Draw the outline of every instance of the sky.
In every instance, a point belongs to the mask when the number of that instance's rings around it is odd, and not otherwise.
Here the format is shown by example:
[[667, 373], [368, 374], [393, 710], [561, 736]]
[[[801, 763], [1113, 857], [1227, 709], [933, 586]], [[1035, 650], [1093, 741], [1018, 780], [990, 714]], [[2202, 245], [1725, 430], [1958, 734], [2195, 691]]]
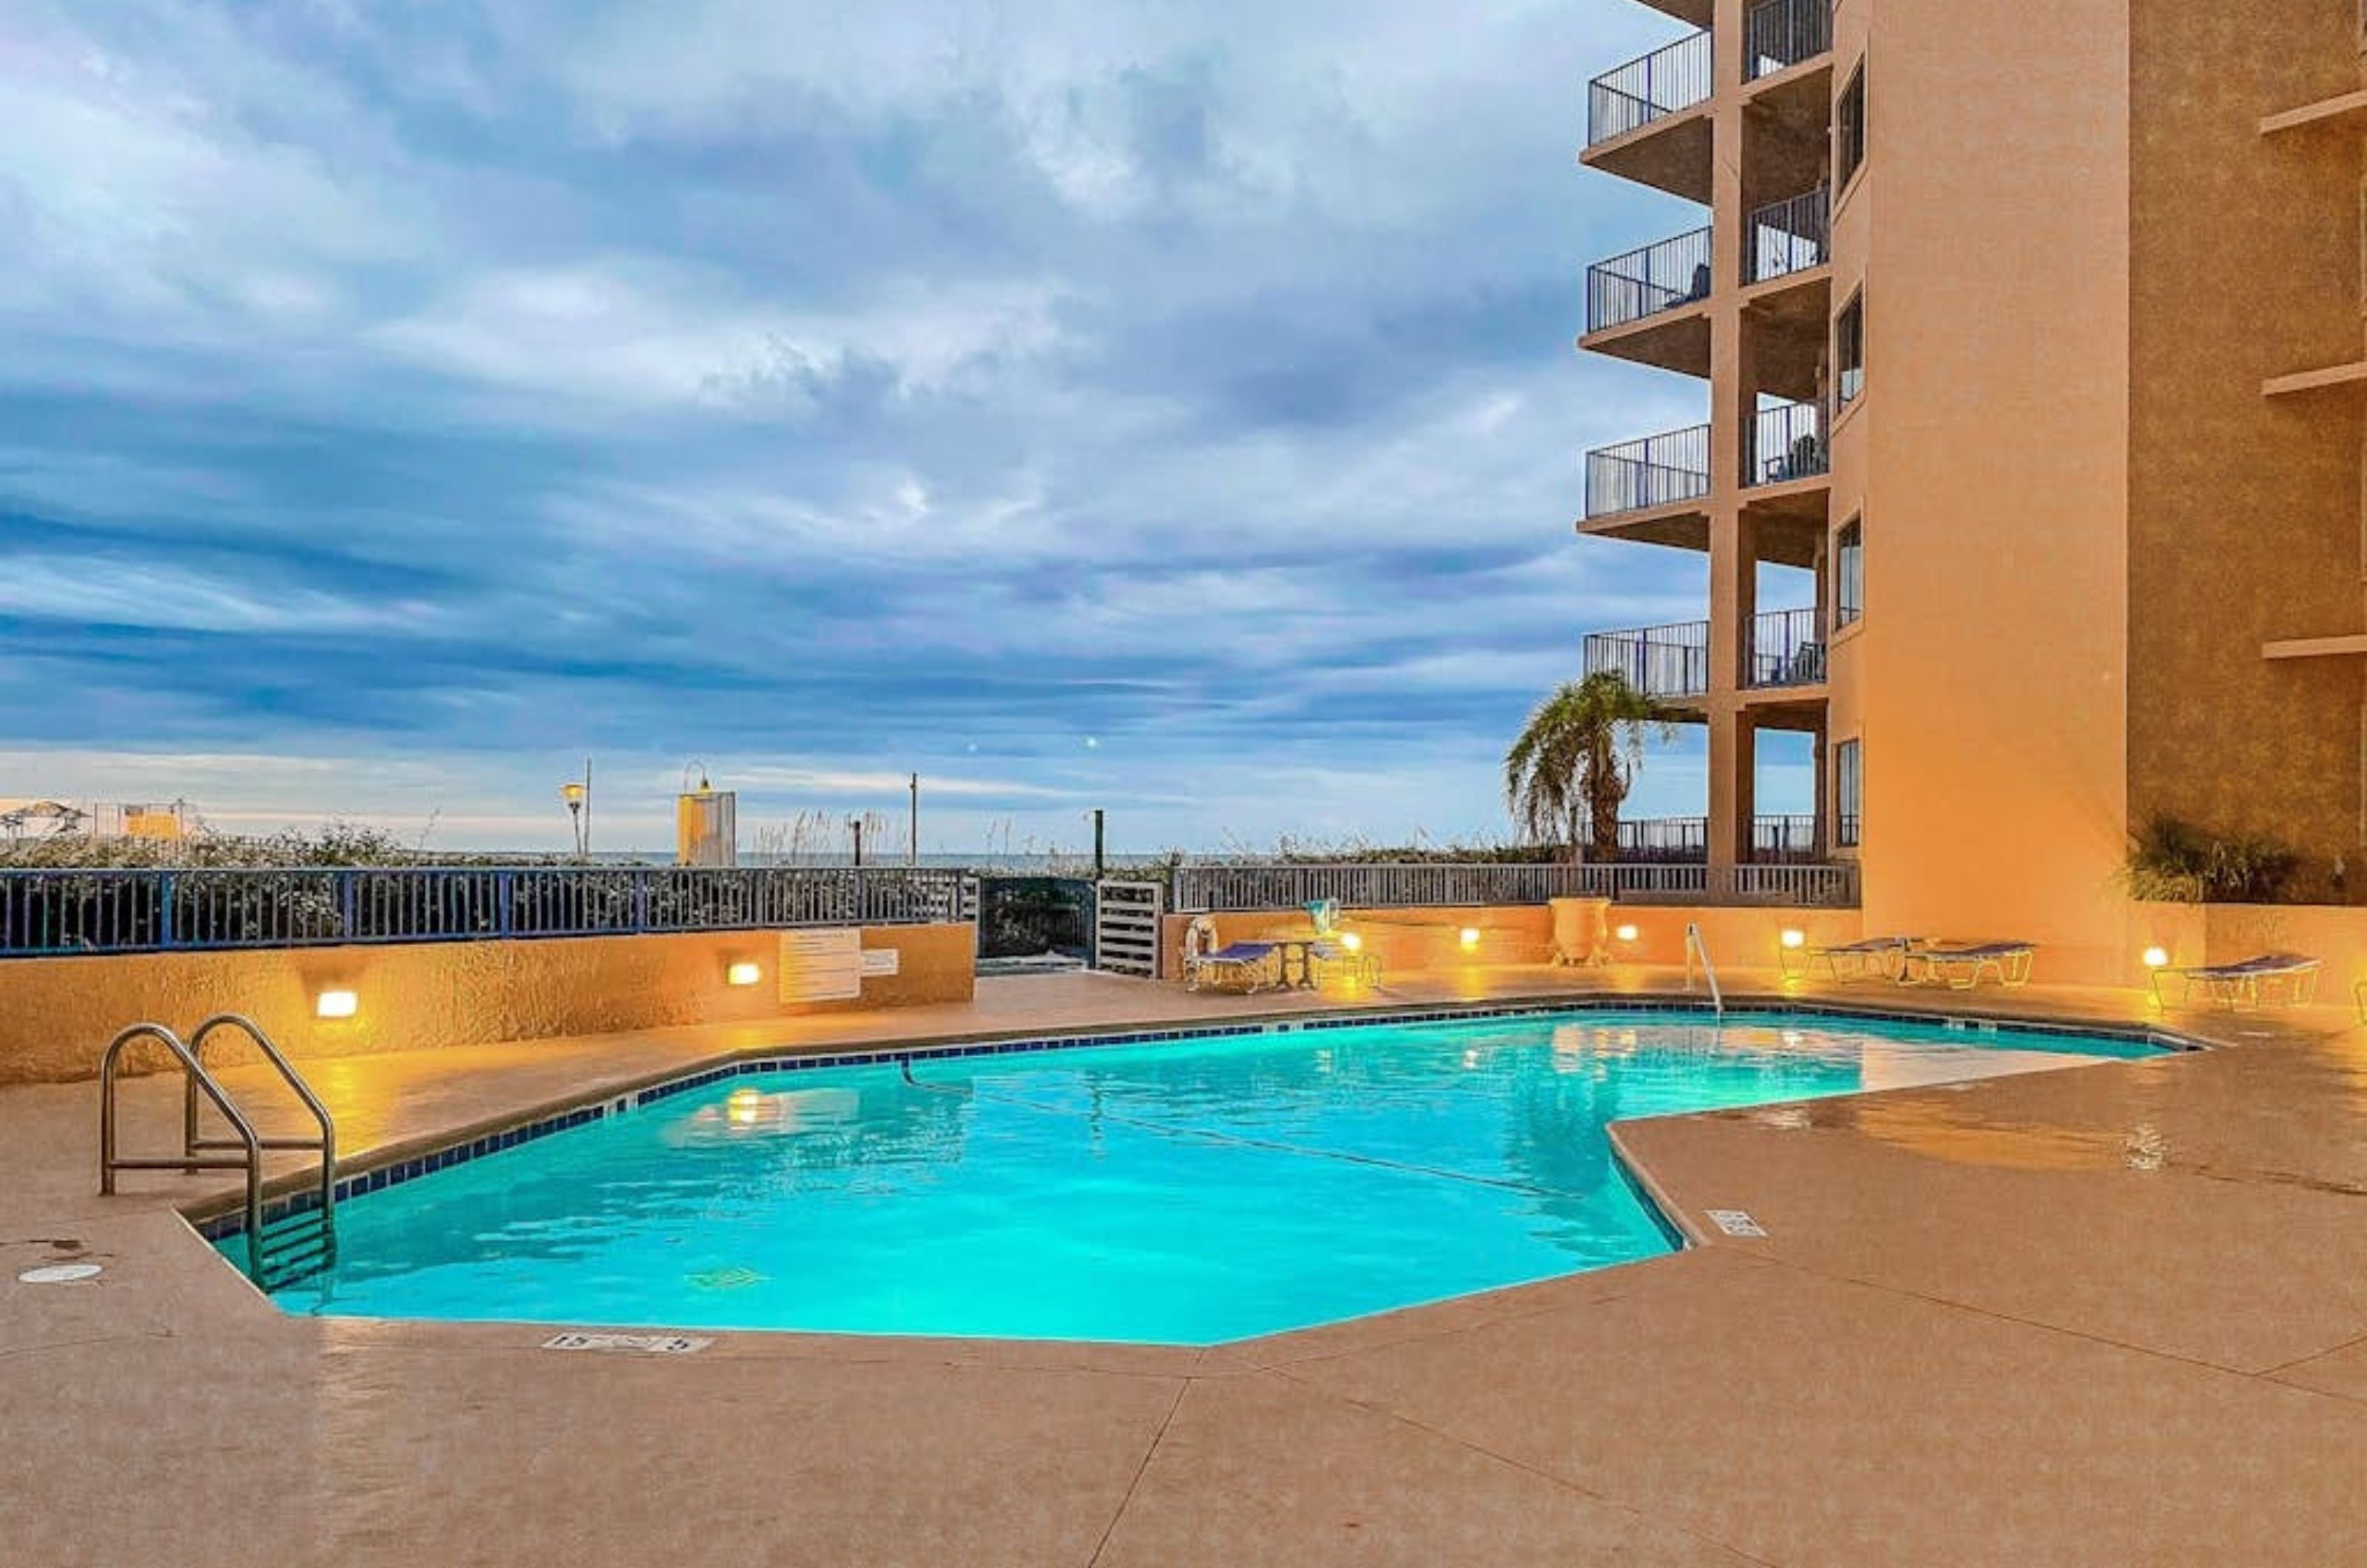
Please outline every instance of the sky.
[[[1099, 806], [1117, 850], [1501, 839], [1501, 756], [1535, 701], [1577, 671], [1585, 631], [1700, 617], [1702, 557], [1574, 537], [1584, 449], [1704, 418], [1700, 384], [1577, 354], [1584, 265], [1699, 223], [1698, 209], [1577, 168], [1587, 79], [1682, 30], [1630, 0], [1202, 0], [349, 2], [345, 0], [0, 0], [0, 796], [187, 800], [230, 831], [359, 819], [437, 848], [558, 848], [570, 835], [556, 785], [594, 759], [597, 848], [663, 847], [686, 764], [739, 791], [742, 841], [802, 812], [902, 811], [906, 776], [922, 775], [923, 848], [1078, 846]], [[1649, 759], [1630, 814], [1697, 814], [1704, 785], [1697, 737]], [[1806, 757], [1762, 763], [1763, 808], [1801, 808]]]

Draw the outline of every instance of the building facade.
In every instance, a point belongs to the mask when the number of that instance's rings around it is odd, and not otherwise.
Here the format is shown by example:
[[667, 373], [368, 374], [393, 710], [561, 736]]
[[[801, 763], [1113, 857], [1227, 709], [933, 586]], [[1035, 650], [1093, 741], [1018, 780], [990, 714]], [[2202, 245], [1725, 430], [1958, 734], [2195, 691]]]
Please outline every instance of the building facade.
[[[2133, 829], [2170, 817], [2212, 836], [2285, 844], [2331, 898], [2365, 885], [2367, 588], [2362, 588], [2362, 251], [2367, 236], [2361, 0], [1651, 0], [1693, 31], [1591, 84], [1585, 165], [1704, 204], [1702, 228], [1590, 268], [1584, 348], [1702, 379], [1706, 420], [1589, 454], [1583, 534], [1703, 552], [1709, 583], [1704, 621], [1589, 637], [1589, 669], [1615, 669], [1707, 728], [1710, 771], [1703, 851], [1714, 869], [1801, 853], [1858, 863], [1867, 931], [2042, 942], [2052, 978], [2125, 979], [2140, 946], [2123, 874]], [[1818, 758], [1815, 820], [1772, 827], [1753, 807], [1757, 739], [1770, 729], [1806, 732]], [[1761, 583], [1806, 572], [1814, 609], [1761, 612]]]

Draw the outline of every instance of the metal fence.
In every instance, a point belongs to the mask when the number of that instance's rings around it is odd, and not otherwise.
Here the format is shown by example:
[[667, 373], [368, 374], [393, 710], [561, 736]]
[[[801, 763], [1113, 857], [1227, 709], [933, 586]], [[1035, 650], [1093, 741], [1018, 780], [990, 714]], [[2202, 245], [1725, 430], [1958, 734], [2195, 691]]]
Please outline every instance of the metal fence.
[[1664, 117], [1698, 105], [1710, 97], [1713, 84], [1711, 35], [1704, 29], [1594, 78], [1590, 85], [1588, 142], [1591, 147], [1626, 134]]
[[1756, 688], [1820, 684], [1826, 678], [1826, 648], [1820, 632], [1818, 612], [1812, 608], [1762, 613], [1754, 616], [1746, 628], [1745, 684]]
[[1587, 454], [1586, 510], [1589, 519], [1702, 499], [1711, 489], [1711, 427], [1704, 423], [1591, 451]]
[[881, 925], [956, 922], [964, 919], [966, 873], [950, 870], [902, 868], [408, 867], [401, 868], [265, 868], [0, 871], [0, 956], [685, 932], [824, 925]]
[[1584, 640], [1583, 667], [1586, 674], [1616, 673], [1637, 691], [1649, 696], [1670, 699], [1698, 696], [1709, 691], [1709, 622], [1700, 621], [1654, 627], [1589, 634]]
[[1176, 874], [1174, 908], [1191, 913], [1297, 908], [1319, 899], [1331, 899], [1352, 908], [1536, 905], [1557, 897], [1603, 897], [1638, 901], [1758, 904], [1849, 905], [1858, 898], [1857, 869], [1851, 865], [1752, 865], [1716, 868], [1696, 864], [1621, 863], [1609, 864], [1216, 864], [1182, 867]]
[[1829, 259], [1829, 187], [1820, 186], [1792, 197], [1761, 207], [1751, 213], [1745, 226], [1742, 257], [1745, 284], [1765, 282], [1821, 265]]
[[1755, 80], [1829, 51], [1832, 39], [1832, 0], [1767, 0], [1751, 7], [1745, 17], [1745, 80]]
[[1813, 402], [1787, 402], [1759, 410], [1747, 426], [1751, 445], [1743, 460], [1744, 485], [1750, 487], [1822, 476], [1829, 471], [1829, 451], [1826, 438], [1824, 411]]
[[[1619, 825], [1619, 855], [1622, 863], [1706, 863], [1709, 819], [1704, 817], [1623, 819]], [[1760, 865], [1813, 863], [1821, 860], [1818, 818], [1812, 815], [1758, 815], [1751, 819], [1749, 860]]]
[[1707, 226], [1591, 265], [1587, 275], [1587, 331], [1593, 333], [1707, 299], [1713, 287], [1712, 231]]

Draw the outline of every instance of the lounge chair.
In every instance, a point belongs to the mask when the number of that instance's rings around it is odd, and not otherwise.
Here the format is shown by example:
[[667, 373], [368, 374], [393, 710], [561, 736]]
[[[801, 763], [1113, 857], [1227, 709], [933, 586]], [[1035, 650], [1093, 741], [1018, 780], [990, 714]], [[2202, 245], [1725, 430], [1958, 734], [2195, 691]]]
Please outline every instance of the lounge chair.
[[1915, 945], [1915, 939], [1899, 936], [1884, 936], [1847, 943], [1779, 950], [1779, 964], [1784, 977], [1811, 978], [1815, 965], [1823, 962], [1835, 984], [1874, 978], [1900, 980], [1908, 954]]
[[2166, 974], [2182, 980], [2181, 1005], [2189, 1005], [2199, 984], [2209, 1000], [2230, 1009], [2285, 1004], [2303, 1005], [2311, 999], [2323, 962], [2316, 957], [2292, 953], [2270, 953], [2239, 962], [2157, 970], [2151, 982], [2157, 1002], [2164, 1001], [2161, 981]]
[[2036, 944], [2025, 942], [1997, 941], [1950, 946], [1912, 946], [1906, 952], [1898, 978], [1902, 984], [1939, 983], [1955, 989], [1975, 989], [1985, 977], [1994, 979], [2000, 987], [2013, 988], [2028, 983]]
[[1282, 985], [1279, 945], [1272, 942], [1235, 942], [1219, 948], [1217, 928], [1212, 918], [1196, 916], [1186, 928], [1184, 961], [1184, 988], [1229, 987], [1248, 994]]

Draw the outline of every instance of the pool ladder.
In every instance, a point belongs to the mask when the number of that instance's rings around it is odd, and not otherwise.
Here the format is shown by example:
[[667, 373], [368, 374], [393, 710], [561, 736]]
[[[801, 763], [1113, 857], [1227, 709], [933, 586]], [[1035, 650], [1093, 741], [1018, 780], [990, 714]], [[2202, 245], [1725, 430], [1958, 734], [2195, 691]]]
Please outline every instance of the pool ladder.
[[1689, 991], [1693, 986], [1696, 961], [1702, 975], [1705, 977], [1716, 1016], [1722, 1018], [1724, 1010], [1721, 987], [1716, 973], [1709, 956], [1698, 923], [1688, 922], [1685, 934], [1686, 954], [1686, 987]]
[[[119, 1171], [240, 1169], [244, 1171], [244, 1237], [248, 1274], [266, 1290], [323, 1271], [335, 1262], [334, 1195], [336, 1165], [334, 1123], [324, 1105], [261, 1028], [243, 1015], [222, 1012], [202, 1021], [186, 1042], [169, 1027], [153, 1021], [136, 1022], [119, 1032], [106, 1048], [100, 1069], [100, 1193], [113, 1195]], [[117, 1082], [123, 1055], [132, 1043], [145, 1039], [160, 1043], [176, 1058], [184, 1075], [183, 1150], [178, 1156], [126, 1156], [119, 1149]], [[301, 1101], [318, 1127], [317, 1136], [265, 1137], [204, 1063], [204, 1048], [212, 1035], [224, 1031], [244, 1035]], [[313, 1152], [320, 1157], [316, 1200], [282, 1214], [275, 1229], [266, 1231], [263, 1203], [263, 1157], [268, 1152]], [[199, 1126], [199, 1095], [212, 1105], [235, 1135], [205, 1135]]]

